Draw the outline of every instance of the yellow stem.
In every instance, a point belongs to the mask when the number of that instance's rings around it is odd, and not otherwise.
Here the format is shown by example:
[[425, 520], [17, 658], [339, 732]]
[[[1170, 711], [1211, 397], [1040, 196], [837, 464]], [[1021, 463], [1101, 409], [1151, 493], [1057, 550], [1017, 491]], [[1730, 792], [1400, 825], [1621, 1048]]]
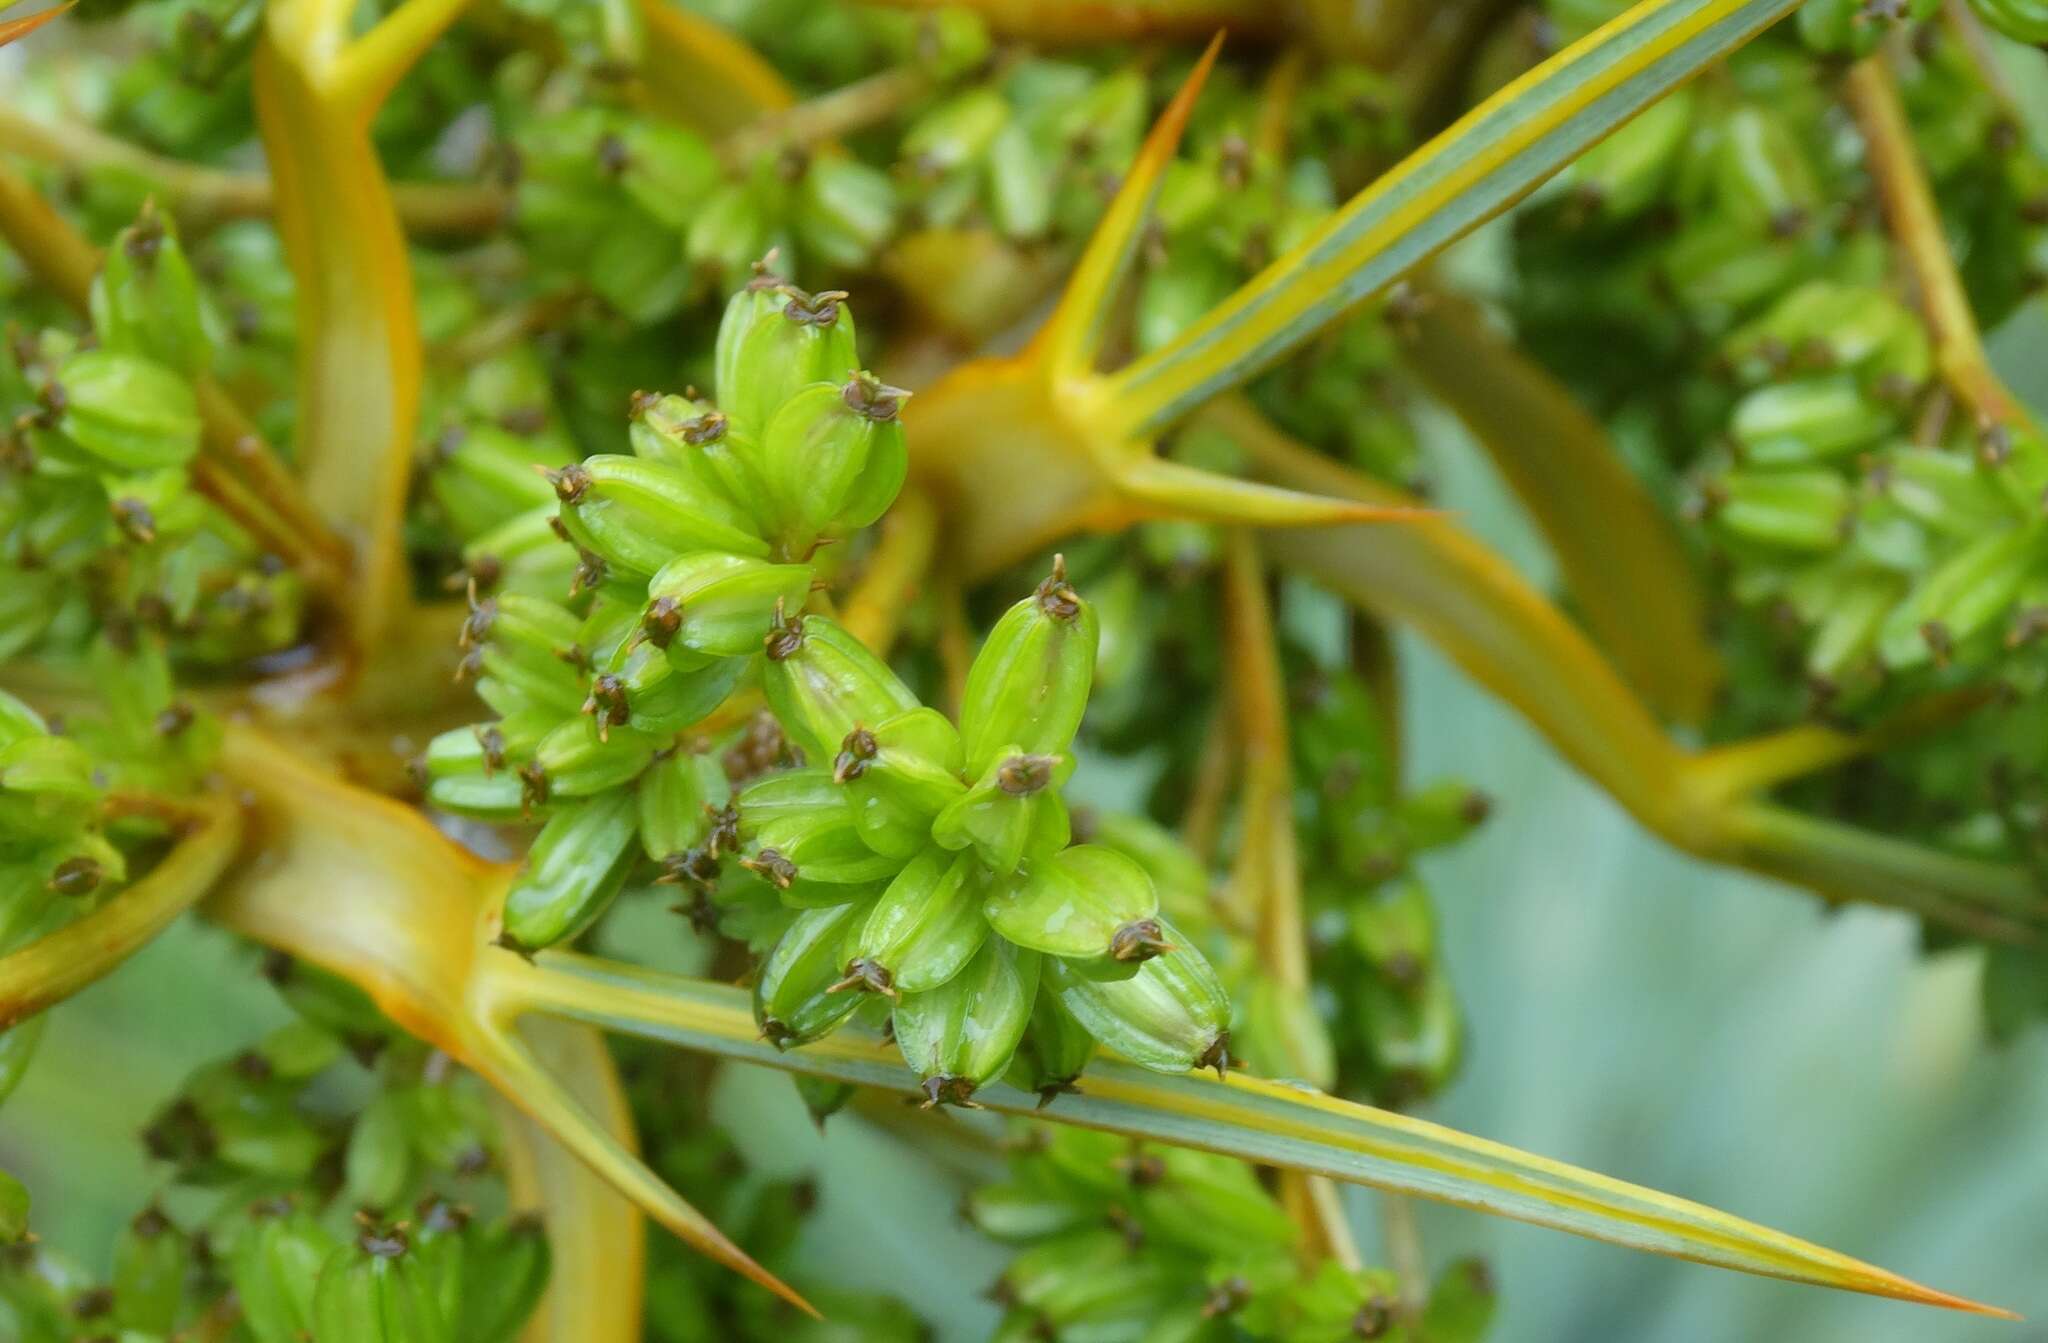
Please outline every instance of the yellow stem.
[[[46, 123], [0, 105], [0, 148], [36, 161], [74, 168], [113, 168], [152, 182], [163, 204], [189, 227], [203, 228], [224, 220], [268, 217], [273, 207], [273, 187], [267, 174], [233, 171], [167, 158], [122, 141], [83, 122]], [[502, 222], [511, 205], [506, 193], [492, 186], [455, 183], [398, 183], [393, 188], [401, 218], [412, 231], [429, 236], [468, 236], [490, 232]]]
[[1475, 436], [1541, 529], [1588, 624], [1625, 676], [1658, 711], [1692, 724], [1704, 718], [1719, 680], [1719, 657], [1706, 633], [1706, 594], [1669, 518], [1621, 459], [1605, 430], [1556, 380], [1494, 332], [1477, 306], [1454, 294], [1432, 289], [1403, 350], [1407, 363]]
[[886, 656], [900, 629], [902, 618], [929, 574], [937, 541], [937, 514], [929, 496], [919, 488], [906, 488], [882, 523], [881, 539], [869, 556], [859, 581], [841, 608], [840, 622], [879, 655]]
[[831, 90], [812, 99], [770, 111], [757, 120], [727, 136], [719, 146], [719, 155], [729, 168], [740, 169], [777, 150], [808, 149], [887, 119], [934, 88], [930, 76], [916, 67], [902, 66], [885, 70]]
[[242, 834], [242, 819], [235, 807], [220, 799], [203, 799], [187, 806], [151, 799], [146, 809], [171, 815], [182, 828], [174, 847], [142, 878], [98, 908], [61, 929], [0, 958], [0, 1030], [7, 1029], [71, 995], [114, 969], [209, 891], [236, 853]]
[[1937, 203], [1913, 141], [1911, 129], [1885, 57], [1880, 52], [1852, 65], [1845, 84], [1848, 102], [1865, 139], [1868, 166], [1877, 185], [1887, 222], [1918, 290], [1920, 304], [1932, 334], [1939, 369], [1960, 402], [1973, 413], [1980, 427], [2030, 424], [2030, 415], [1992, 368], [1948, 244]]
[[1086, 0], [884, 0], [897, 8], [921, 9], [957, 6], [977, 12], [997, 34], [1049, 45], [1088, 44], [1145, 39], [1204, 39], [1221, 29], [1250, 34], [1269, 34], [1281, 28], [1289, 7], [1252, 0]]
[[1213, 712], [1206, 730], [1188, 801], [1181, 818], [1180, 835], [1183, 842], [1206, 865], [1213, 861], [1221, 825], [1223, 808], [1236, 765], [1236, 741], [1231, 729], [1228, 708], [1220, 702]]

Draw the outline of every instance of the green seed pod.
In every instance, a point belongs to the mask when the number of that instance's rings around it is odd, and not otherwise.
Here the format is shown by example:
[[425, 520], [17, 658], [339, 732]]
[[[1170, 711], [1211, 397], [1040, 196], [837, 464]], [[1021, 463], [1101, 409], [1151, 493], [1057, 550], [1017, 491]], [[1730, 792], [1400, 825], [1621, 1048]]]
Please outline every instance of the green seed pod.
[[1984, 22], [2016, 40], [2036, 45], [2048, 44], [2048, 3], [2043, 0], [1970, 0], [1971, 7]]
[[898, 207], [894, 185], [889, 175], [844, 154], [819, 153], [813, 157], [800, 186], [795, 205], [795, 224], [798, 240], [806, 258], [837, 269], [866, 268], [896, 228]]
[[756, 534], [752, 517], [740, 505], [672, 463], [624, 455], [597, 455], [553, 473], [550, 478], [562, 507], [560, 515], [572, 541], [602, 558], [615, 576], [651, 577], [678, 553], [712, 551], [764, 557], [769, 546]]
[[395, 1029], [359, 987], [314, 965], [295, 960], [279, 951], [267, 954], [262, 972], [286, 1003], [303, 1020], [351, 1042], [380, 1039]]
[[1348, 922], [1352, 942], [1368, 963], [1395, 985], [1416, 986], [1433, 963], [1436, 953], [1435, 913], [1425, 886], [1410, 878], [1381, 888], [1368, 896], [1350, 901]]
[[1028, 1243], [1084, 1225], [1094, 1212], [1086, 1203], [1064, 1196], [1067, 1191], [1046, 1187], [1036, 1180], [981, 1185], [970, 1191], [964, 1204], [966, 1215], [979, 1231], [995, 1240], [1014, 1243]]
[[1897, 428], [1896, 411], [1865, 395], [1853, 374], [1841, 373], [1763, 387], [1747, 395], [1736, 407], [1729, 427], [1743, 461], [1758, 468], [1796, 467], [1834, 459], [1872, 445]]
[[616, 176], [620, 186], [645, 211], [674, 231], [689, 228], [699, 202], [720, 183], [721, 171], [716, 154], [701, 137], [677, 125], [648, 118], [634, 118], [619, 129], [617, 137], [621, 165]]
[[844, 291], [832, 291], [811, 295], [788, 285], [749, 286], [730, 301], [719, 331], [715, 353], [715, 384], [720, 407], [743, 427], [763, 435], [782, 407], [799, 389], [817, 382], [836, 383], [860, 364], [855, 348], [855, 329]]
[[981, 912], [986, 878], [972, 857], [931, 846], [903, 867], [876, 902], [855, 941], [842, 985], [896, 996], [929, 992], [948, 982], [966, 966], [987, 938], [989, 927]]
[[974, 71], [988, 61], [993, 48], [993, 39], [986, 20], [972, 10], [961, 8], [946, 8], [918, 15], [914, 51], [916, 62], [935, 79], [950, 80]]
[[113, 1319], [124, 1329], [167, 1335], [175, 1324], [184, 1300], [186, 1276], [192, 1265], [190, 1239], [159, 1209], [152, 1206], [133, 1219], [116, 1242], [110, 1283], [114, 1292]]
[[495, 425], [481, 424], [450, 431], [442, 437], [433, 466], [426, 478], [428, 490], [459, 535], [475, 538], [533, 510], [545, 507], [552, 514], [556, 495], [546, 479], [533, 469], [536, 460], [530, 442]]
[[506, 894], [500, 944], [528, 954], [575, 936], [599, 916], [618, 891], [630, 862], [638, 811], [635, 795], [629, 790], [616, 790], [559, 808], [538, 834], [519, 875]]
[[2016, 517], [2011, 499], [1975, 461], [1962, 454], [1929, 449], [1899, 448], [1886, 452], [1871, 474], [1871, 482], [1904, 511], [1936, 531], [1961, 539], [1974, 539], [2012, 525]]
[[1579, 198], [1611, 220], [1633, 219], [1658, 202], [1695, 124], [1697, 94], [1689, 87], [1683, 87], [1650, 106], [1572, 164], [1567, 177]]
[[1491, 1326], [1497, 1305], [1498, 1294], [1492, 1273], [1483, 1259], [1464, 1258], [1447, 1265], [1437, 1278], [1431, 1290], [1420, 1328], [1421, 1336], [1433, 1343], [1481, 1343]]
[[1713, 185], [1720, 211], [1756, 234], [1790, 236], [1804, 231], [1821, 203], [1820, 189], [1807, 154], [1777, 114], [1755, 105], [1740, 105], [1719, 126], [1715, 149]]
[[576, 712], [583, 694], [576, 671], [583, 623], [557, 602], [518, 593], [506, 593], [474, 602], [461, 631], [461, 645], [466, 651], [462, 670], [501, 681], [536, 704], [567, 713]]
[[1042, 1105], [1051, 1103], [1060, 1094], [1074, 1090], [1076, 1082], [1098, 1048], [1096, 1039], [1064, 1007], [1049, 978], [1042, 982], [1034, 1002], [1030, 1024], [1004, 1079], [1019, 1090], [1038, 1093]]
[[1355, 1001], [1355, 1024], [1369, 1045], [1377, 1071], [1385, 1076], [1374, 1092], [1393, 1102], [1439, 1091], [1455, 1073], [1462, 1056], [1463, 1026], [1461, 1010], [1447, 977], [1434, 969], [1417, 990], [1374, 981], [1360, 986]]
[[1159, 1298], [1175, 1270], [1157, 1256], [1142, 1256], [1122, 1231], [1112, 1228], [1092, 1228], [1065, 1234], [1022, 1252], [1006, 1268], [1002, 1281], [1007, 1296], [1035, 1312], [1063, 1335], [1067, 1327], [1102, 1321], [1121, 1328], [1110, 1336], [1132, 1336], [1168, 1302]]
[[2008, 610], [2048, 543], [2039, 526], [1994, 532], [1960, 549], [1920, 582], [1884, 623], [1879, 638], [1879, 653], [1887, 667], [1901, 669], [1947, 660], [1954, 645], [1989, 627]]
[[25, 737], [46, 735], [49, 730], [45, 721], [34, 709], [14, 695], [0, 690], [0, 746], [8, 745]]
[[101, 795], [93, 780], [91, 756], [76, 742], [65, 737], [24, 737], [0, 748], [0, 834], [14, 841], [32, 837], [59, 838], [82, 826]]
[[963, 695], [960, 717], [967, 775], [983, 776], [1001, 751], [1050, 756], [1068, 751], [1085, 710], [1099, 638], [1096, 612], [1067, 584], [1064, 561], [1056, 556], [1051, 574], [1030, 597], [1014, 605], [997, 623], [971, 667]]
[[837, 748], [854, 729], [879, 723], [921, 707], [915, 696], [879, 658], [836, 622], [820, 616], [786, 615], [769, 631], [762, 685], [770, 707], [790, 738], [812, 761], [832, 761]]
[[808, 595], [815, 573], [808, 564], [778, 564], [745, 556], [708, 551], [677, 556], [661, 568], [648, 583], [648, 602], [641, 618], [640, 635], [657, 647], [722, 658], [745, 658], [761, 650], [779, 610], [798, 609]]
[[201, 323], [199, 288], [171, 221], [147, 203], [136, 223], [119, 233], [105, 254], [102, 268], [92, 283], [89, 305], [94, 329], [104, 350], [139, 356], [189, 379], [205, 372], [212, 353]]
[[394, 1208], [404, 1194], [414, 1170], [407, 1130], [409, 1111], [403, 1090], [387, 1090], [373, 1099], [358, 1116], [348, 1142], [344, 1166], [344, 1193], [352, 1206], [382, 1211]]
[[1825, 553], [1841, 548], [1853, 509], [1850, 485], [1834, 470], [1795, 471], [1730, 471], [1718, 477], [1707, 486], [1708, 516], [1716, 529], [1732, 539], [1780, 550]]
[[1813, 51], [1859, 57], [1870, 54], [1895, 26], [1922, 21], [1938, 10], [1941, 0], [1912, 0], [1906, 4], [1870, 4], [1868, 0], [1812, 0], [1799, 11], [1799, 29], [1802, 40]]
[[1096, 977], [1086, 966], [1055, 958], [1046, 963], [1047, 982], [1059, 993], [1062, 1005], [1104, 1046], [1136, 1064], [1157, 1071], [1175, 1073], [1198, 1067], [1216, 1067], [1220, 1072], [1228, 1066], [1230, 1003], [1219, 978], [1201, 953], [1166, 925], [1162, 931], [1177, 949], [1144, 961], [1128, 978]]
[[1085, 842], [1107, 847], [1135, 861], [1151, 877], [1163, 916], [1183, 928], [1201, 928], [1214, 920], [1210, 896], [1210, 875], [1201, 862], [1173, 832], [1143, 816], [1122, 812], [1092, 811], [1085, 815], [1075, 814], [1076, 835]]
[[824, 768], [809, 768], [768, 776], [748, 786], [737, 798], [740, 838], [752, 853], [744, 865], [786, 892], [798, 881], [834, 885], [867, 884], [886, 880], [898, 870], [898, 860], [877, 853], [862, 841], [847, 799]]
[[824, 1129], [825, 1121], [842, 1109], [858, 1090], [855, 1085], [798, 1073], [793, 1078], [797, 1092], [821, 1133]]
[[993, 872], [1007, 877], [1028, 857], [1035, 863], [1065, 849], [1071, 837], [1070, 818], [1059, 790], [1073, 768], [1072, 756], [1028, 755], [1014, 751], [1000, 756], [974, 785], [947, 805], [931, 822], [931, 839], [949, 850], [971, 847], [978, 858]]
[[549, 504], [514, 517], [465, 545], [461, 555], [465, 571], [483, 587], [502, 593], [509, 590], [553, 596], [583, 587], [579, 551], [561, 541], [557, 503], [551, 499]]
[[1107, 957], [1119, 962], [1147, 961], [1178, 941], [1167, 937], [1157, 917], [1158, 895], [1143, 868], [1122, 854], [1098, 845], [1078, 845], [1037, 863], [992, 887], [983, 912], [998, 933], [1015, 943], [1056, 956], [1079, 959]]
[[1873, 654], [1884, 624], [1907, 592], [1903, 580], [1891, 574], [1863, 571], [1832, 594], [1810, 636], [1807, 655], [1807, 668], [1820, 684], [1836, 684]]
[[1459, 843], [1489, 816], [1492, 804], [1487, 796], [1459, 780], [1442, 780], [1403, 796], [1398, 807], [1398, 820], [1404, 834], [1407, 852], [1418, 853]]
[[366, 1228], [353, 1244], [338, 1248], [323, 1266], [313, 1302], [312, 1334], [315, 1339], [345, 1339], [362, 1343], [453, 1343], [456, 1333], [442, 1314], [433, 1279], [411, 1249], [406, 1233], [396, 1228], [380, 1231]]
[[[766, 194], [757, 183], [732, 182], [710, 192], [696, 207], [684, 239], [683, 254], [691, 269], [722, 288], [743, 284], [756, 258], [776, 253], [786, 240], [780, 222]], [[721, 376], [721, 393], [727, 386]]]
[[[40, 1013], [0, 1032], [0, 1104], [4, 1102], [23, 1078], [41, 1040], [48, 1013]], [[0, 945], [7, 945], [6, 941], [0, 939]]]
[[198, 451], [201, 428], [194, 393], [185, 379], [153, 360], [99, 348], [72, 354], [61, 364], [50, 394], [59, 400], [57, 428], [64, 438], [102, 463], [123, 470], [146, 470], [182, 465]]
[[620, 670], [595, 676], [585, 711], [595, 715], [601, 707], [614, 722], [622, 698], [628, 724], [634, 731], [657, 737], [672, 735], [701, 721], [723, 705], [750, 668], [747, 659], [719, 658], [686, 670], [679, 667], [681, 661], [698, 657], [673, 648], [667, 654], [646, 644], [618, 659]]
[[921, 178], [934, 179], [979, 160], [990, 148], [1012, 115], [1007, 101], [996, 88], [979, 85], [931, 108], [906, 130], [900, 143], [901, 156]]
[[540, 708], [492, 723], [454, 729], [436, 736], [420, 758], [418, 769], [426, 782], [428, 802], [441, 810], [486, 820], [507, 821], [518, 819], [528, 804], [519, 770], [532, 759], [534, 749], [559, 720], [554, 712]]
[[309, 1337], [314, 1322], [313, 1305], [322, 1267], [340, 1247], [317, 1219], [283, 1198], [255, 1206], [252, 1223], [236, 1240], [228, 1267], [245, 1327], [259, 1343], [299, 1343]]
[[1263, 1077], [1300, 1081], [1323, 1091], [1337, 1083], [1337, 1054], [1328, 1030], [1309, 993], [1280, 984], [1269, 976], [1256, 975], [1238, 1003], [1242, 1010], [1232, 1032], [1233, 1042], [1246, 1067]]
[[1287, 1212], [1261, 1185], [1252, 1167], [1237, 1159], [1176, 1147], [1147, 1147], [1132, 1172], [1132, 1195], [1140, 1218], [1164, 1240], [1210, 1258], [1238, 1258], [1263, 1247], [1288, 1251], [1299, 1234]]
[[833, 762], [833, 779], [843, 786], [864, 841], [877, 852], [900, 858], [911, 858], [928, 844], [934, 818], [966, 790], [958, 777], [963, 751], [957, 729], [941, 714], [931, 708], [919, 708], [849, 732]]
[[521, 771], [521, 777], [529, 782], [536, 804], [558, 799], [584, 797], [616, 789], [636, 778], [651, 763], [659, 742], [625, 725], [605, 727], [587, 717], [562, 722], [537, 744], [531, 765]]
[[907, 448], [898, 414], [909, 393], [883, 384], [869, 374], [857, 373], [850, 382], [817, 382], [796, 390], [780, 405], [762, 438], [761, 463], [772, 518], [785, 549], [801, 552], [821, 535], [844, 533], [873, 523], [887, 508], [901, 488], [907, 472]]
[[658, 759], [640, 778], [637, 790], [640, 838], [647, 858], [660, 863], [703, 844], [711, 829], [711, 814], [726, 806], [732, 794], [725, 772], [714, 755], [678, 749]]
[[904, 995], [892, 1014], [895, 1037], [904, 1059], [922, 1077], [927, 1107], [943, 1104], [967, 1105], [975, 1090], [1007, 1068], [1030, 1022], [1042, 959], [1038, 954], [995, 938], [987, 939], [969, 963], [937, 989]]
[[767, 507], [767, 492], [760, 475], [758, 443], [749, 435], [766, 426], [743, 427], [707, 403], [693, 402], [677, 396], [637, 393], [632, 402], [632, 418], [629, 433], [635, 455], [673, 463], [702, 463], [720, 483], [726, 495], [741, 505], [757, 522], [762, 520]]
[[867, 911], [861, 904], [802, 910], [762, 962], [753, 992], [755, 1018], [764, 1038], [779, 1050], [824, 1037], [863, 1002], [862, 995], [833, 991], [848, 957], [844, 953], [865, 922]]
[[1026, 123], [1017, 120], [1004, 127], [990, 144], [987, 159], [987, 191], [992, 222], [1005, 237], [1022, 243], [1043, 239], [1051, 228], [1053, 211], [1053, 184], [1057, 179], [1056, 157]]
[[542, 1223], [532, 1216], [519, 1216], [481, 1228], [472, 1221], [463, 1230], [464, 1248], [460, 1297], [463, 1313], [455, 1319], [459, 1343], [512, 1343], [533, 1313], [547, 1287], [551, 1269], [551, 1249]]

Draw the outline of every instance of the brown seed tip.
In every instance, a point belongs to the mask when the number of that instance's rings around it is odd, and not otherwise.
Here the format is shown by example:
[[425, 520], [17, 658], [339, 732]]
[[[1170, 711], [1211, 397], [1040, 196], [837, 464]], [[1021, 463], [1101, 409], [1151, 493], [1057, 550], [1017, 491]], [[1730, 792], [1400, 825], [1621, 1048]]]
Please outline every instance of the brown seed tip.
[[877, 757], [879, 750], [878, 743], [872, 732], [862, 727], [857, 727], [843, 739], [841, 750], [834, 761], [833, 780], [842, 784], [865, 774], [869, 763]]
[[101, 865], [93, 858], [81, 856], [63, 860], [53, 871], [46, 888], [60, 895], [71, 897], [82, 897], [90, 894], [100, 886], [103, 876]]
[[910, 391], [883, 383], [871, 373], [855, 370], [850, 379], [842, 388], [842, 400], [847, 407], [869, 420], [877, 422], [887, 422], [897, 418], [903, 404], [911, 395]]
[[576, 506], [585, 497], [593, 482], [590, 473], [581, 464], [573, 463], [557, 470], [541, 467], [537, 468], [553, 487], [559, 500], [565, 505]]
[[641, 623], [641, 635], [658, 649], [666, 649], [679, 631], [683, 613], [682, 604], [672, 597], [662, 596], [650, 603], [643, 615]]
[[763, 847], [754, 857], [741, 860], [741, 866], [770, 882], [779, 890], [788, 890], [800, 874], [797, 865], [776, 849]]
[[793, 656], [803, 647], [803, 618], [801, 614], [791, 615], [786, 612], [783, 599], [778, 598], [771, 626], [764, 640], [765, 654], [770, 661], [781, 662]]
[[1196, 1068], [1214, 1068], [1220, 1081], [1224, 1078], [1230, 1065], [1229, 1042], [1229, 1031], [1222, 1031], [1195, 1060]]
[[1155, 919], [1146, 918], [1128, 923], [1117, 929], [1112, 938], [1111, 949], [1113, 958], [1121, 962], [1142, 962], [1175, 950], [1175, 945], [1165, 940], [1163, 926]]
[[1011, 756], [998, 767], [997, 778], [998, 786], [1008, 795], [1022, 797], [1035, 795], [1050, 785], [1060, 757], [1040, 754]]
[[1051, 574], [1036, 588], [1035, 597], [1042, 611], [1050, 618], [1063, 623], [1070, 622], [1080, 614], [1082, 600], [1068, 582], [1066, 566], [1063, 554], [1055, 554]]
[[943, 1075], [924, 1078], [921, 1086], [925, 1099], [920, 1108], [928, 1110], [940, 1106], [951, 1106], [976, 1109], [983, 1108], [971, 1100], [977, 1085], [971, 1078]]
[[901, 995], [894, 985], [892, 973], [884, 966], [871, 958], [862, 957], [850, 960], [845, 968], [845, 977], [828, 987], [828, 992], [858, 991], [878, 993], [899, 1001]]

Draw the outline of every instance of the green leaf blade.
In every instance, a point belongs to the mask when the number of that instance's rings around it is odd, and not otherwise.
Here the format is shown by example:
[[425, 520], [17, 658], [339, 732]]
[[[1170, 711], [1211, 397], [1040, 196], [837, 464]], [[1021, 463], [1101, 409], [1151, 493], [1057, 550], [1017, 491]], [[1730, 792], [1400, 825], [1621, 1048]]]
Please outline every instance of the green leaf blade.
[[[1108, 1057], [1091, 1064], [1078, 1091], [1040, 1110], [1040, 1097], [997, 1083], [974, 1093], [986, 1108], [1186, 1146], [1475, 1209], [1631, 1248], [1763, 1276], [1995, 1316], [2008, 1313], [1917, 1284], [1882, 1269], [1710, 1208], [1413, 1118], [1329, 1097], [1312, 1089], [1239, 1076], [1160, 1075]], [[759, 1037], [743, 991], [572, 954], [549, 952], [534, 966], [504, 958], [491, 968], [503, 1001], [515, 1011], [537, 1011], [720, 1056], [911, 1096], [921, 1096], [917, 1077], [903, 1066], [896, 1049], [873, 1033], [849, 1026], [810, 1046], [781, 1053]]]
[[1108, 399], [1131, 437], [1155, 432], [1204, 400], [1248, 378], [1381, 289], [1514, 203], [1637, 113], [1796, 8], [1799, 0], [1648, 0], [1542, 64], [1497, 94], [1380, 178], [1296, 248], [1280, 258], [1172, 342], [1109, 376]]

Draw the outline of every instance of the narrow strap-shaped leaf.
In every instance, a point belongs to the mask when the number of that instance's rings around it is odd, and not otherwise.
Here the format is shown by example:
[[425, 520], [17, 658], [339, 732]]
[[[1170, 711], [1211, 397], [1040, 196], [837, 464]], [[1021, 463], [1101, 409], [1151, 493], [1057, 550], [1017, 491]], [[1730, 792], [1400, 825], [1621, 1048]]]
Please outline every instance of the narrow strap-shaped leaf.
[[1155, 431], [1216, 392], [1241, 383], [1366, 298], [1512, 204], [1635, 114], [1796, 7], [1798, 0], [1648, 0], [1542, 64], [1480, 106], [1359, 194], [1312, 236], [1280, 258], [1172, 342], [1126, 366], [1111, 378], [1116, 412], [1130, 436]]
[[[1110, 1058], [1092, 1063], [1078, 1091], [1041, 1111], [1037, 1095], [994, 1084], [974, 1096], [989, 1108], [1182, 1145], [1445, 1202], [1642, 1250], [1766, 1276], [1986, 1314], [2005, 1312], [1912, 1283], [1890, 1272], [1693, 1202], [1609, 1178], [1409, 1117], [1332, 1098], [1308, 1088], [1238, 1077], [1162, 1076]], [[534, 1010], [736, 1059], [909, 1095], [921, 1094], [895, 1049], [871, 1032], [849, 1027], [814, 1045], [780, 1054], [758, 1036], [743, 990], [576, 955], [549, 953], [536, 966], [502, 957], [505, 974], [497, 989], [508, 1008]]]
[[70, 8], [68, 2], [37, 13], [0, 21], [0, 48], [22, 38], [56, 18]]
[[1039, 336], [1046, 366], [1056, 377], [1084, 373], [1098, 351], [1105, 319], [1129, 266], [1146, 219], [1159, 192], [1166, 167], [1172, 161], [1200, 93], [1221, 48], [1222, 36], [1219, 32], [1154, 125], [1079, 260], [1059, 304]]

